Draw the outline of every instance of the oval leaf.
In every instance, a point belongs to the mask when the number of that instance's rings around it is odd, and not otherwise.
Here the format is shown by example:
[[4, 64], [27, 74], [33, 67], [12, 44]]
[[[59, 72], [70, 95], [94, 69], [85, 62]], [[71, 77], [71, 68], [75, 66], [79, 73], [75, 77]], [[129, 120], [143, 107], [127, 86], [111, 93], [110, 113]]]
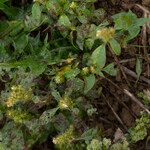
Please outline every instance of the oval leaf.
[[86, 77], [85, 78], [85, 85], [84, 94], [85, 94], [90, 90], [91, 90], [95, 83], [95, 79], [96, 81], [95, 76], [96, 75], [92, 74]]
[[39, 4], [40, 3], [34, 3], [33, 7], [32, 8], [32, 16], [35, 20], [40, 21], [41, 19], [41, 12], [42, 14], [41, 8]]
[[96, 49], [94, 51], [92, 54], [91, 58], [93, 62], [93, 64], [97, 66], [98, 67], [103, 68], [105, 66], [106, 60], [106, 49], [104, 44], [100, 46]]
[[69, 27], [67, 28], [71, 27], [71, 23], [67, 15], [63, 14], [64, 15], [61, 15], [58, 21], [58, 24], [65, 27]]
[[116, 55], [120, 55], [121, 53], [121, 47], [119, 43], [114, 39], [113, 39], [110, 41], [109, 42], [113, 51]]

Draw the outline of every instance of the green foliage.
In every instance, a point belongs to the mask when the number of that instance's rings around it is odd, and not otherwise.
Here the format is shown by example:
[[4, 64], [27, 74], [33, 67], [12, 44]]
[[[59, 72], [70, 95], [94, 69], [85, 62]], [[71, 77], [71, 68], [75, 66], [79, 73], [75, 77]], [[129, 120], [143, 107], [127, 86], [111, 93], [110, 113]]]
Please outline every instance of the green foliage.
[[129, 136], [130, 140], [129, 141], [134, 143], [140, 140], [143, 140], [147, 135], [147, 131], [150, 126], [150, 118], [149, 114], [144, 114], [144, 112], [141, 116], [141, 118], [137, 119], [136, 118], [135, 126], [130, 129], [129, 132]]
[[[126, 46], [128, 42], [137, 36], [140, 31], [140, 27], [150, 19], [144, 18], [139, 18], [131, 11], [117, 14], [113, 16], [114, 27], [109, 24], [106, 17], [106, 13], [102, 8], [96, 9], [94, 4], [97, 0], [88, 0], [84, 1], [76, 0], [36, 0], [23, 6], [18, 1], [10, 0], [0, 0], [0, 8], [3, 18], [0, 22], [0, 79], [5, 85], [0, 97], [0, 118], [1, 122], [0, 137], [0, 149], [15, 150], [31, 149], [37, 143], [42, 143], [49, 139], [53, 139], [53, 143], [56, 149], [86, 150], [128, 149], [128, 143], [126, 140], [112, 144], [111, 140], [104, 138], [100, 129], [87, 127], [83, 129], [79, 130], [78, 125], [94, 115], [98, 114], [97, 108], [93, 104], [94, 98], [92, 94], [95, 92], [98, 99], [103, 89], [98, 84], [101, 77], [117, 75], [117, 70], [115, 64], [111, 58], [108, 62], [107, 55], [110, 51], [116, 55], [120, 56], [122, 47]], [[135, 142], [144, 138], [148, 127], [149, 117], [143, 114], [142, 118], [136, 121], [136, 125], [129, 132], [130, 141]], [[141, 64], [139, 59], [137, 59], [136, 72], [139, 78], [141, 72]]]
[[71, 141], [72, 143], [74, 139], [75, 140], [76, 137], [75, 136], [73, 132], [74, 132], [73, 129], [73, 128], [71, 125], [70, 128], [62, 134], [57, 136], [58, 137], [53, 138], [53, 143], [56, 144], [57, 147], [58, 145], [59, 149], [70, 149], [71, 148], [72, 150], [71, 145]]
[[91, 143], [87, 146], [87, 150], [107, 150], [111, 144], [111, 141], [105, 138], [101, 141], [100, 141], [96, 139], [92, 139]]
[[123, 12], [115, 15], [113, 17], [115, 24], [116, 31], [117, 30], [121, 30], [121, 32], [123, 32], [127, 31], [128, 33], [124, 40], [125, 43], [134, 38], [139, 34], [140, 30], [140, 26], [143, 26], [143, 24], [150, 21], [148, 18], [137, 18], [137, 16], [131, 11], [130, 11], [127, 13]]
[[4, 12], [7, 16], [11, 17], [15, 17], [18, 13], [18, 12], [17, 8], [11, 6], [11, 1], [9, 0], [1, 0], [0, 3], [0, 10]]
[[129, 150], [129, 143], [124, 139], [120, 141], [113, 144], [112, 143], [110, 139], [103, 138], [102, 140], [94, 139], [91, 140], [93, 141], [89, 142], [91, 143], [87, 145], [87, 150], [109, 150], [107, 149], [114, 150]]
[[130, 150], [129, 145], [129, 143], [125, 140], [120, 141], [122, 142], [118, 142], [112, 145], [110, 149], [111, 150]]
[[4, 149], [13, 150], [19, 150], [24, 148], [25, 140], [24, 142], [23, 133], [13, 122], [8, 122], [1, 131], [0, 133], [1, 143], [0, 141], [0, 146], [1, 150], [6, 150]]
[[140, 99], [141, 97], [141, 101], [146, 105], [149, 105], [150, 103], [150, 98], [148, 94], [149, 94], [149, 91], [144, 90], [143, 92], [140, 92], [137, 94]]

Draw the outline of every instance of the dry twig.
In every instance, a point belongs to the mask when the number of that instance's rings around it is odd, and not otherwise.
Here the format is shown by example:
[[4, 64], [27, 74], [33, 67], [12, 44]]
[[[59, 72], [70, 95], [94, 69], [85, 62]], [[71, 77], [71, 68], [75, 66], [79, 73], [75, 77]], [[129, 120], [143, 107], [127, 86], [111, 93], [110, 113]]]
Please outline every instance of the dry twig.
[[130, 97], [132, 101], [133, 100], [135, 102], [144, 110], [150, 115], [150, 111], [136, 98], [133, 94], [128, 91], [129, 90], [124, 89], [124, 93]]
[[121, 119], [118, 115], [114, 110], [113, 108], [105, 96], [102, 94], [102, 95], [105, 99], [106, 102], [110, 108], [117, 119], [126, 131], [127, 131], [127, 127], [126, 127]]
[[149, 114], [150, 114], [150, 112], [138, 99], [131, 93], [127, 90], [126, 89], [122, 89], [112, 81], [110, 79], [106, 78], [105, 79], [111, 83], [113, 85], [119, 90], [121, 91], [129, 97], [130, 97], [131, 100], [137, 104], [145, 111]]

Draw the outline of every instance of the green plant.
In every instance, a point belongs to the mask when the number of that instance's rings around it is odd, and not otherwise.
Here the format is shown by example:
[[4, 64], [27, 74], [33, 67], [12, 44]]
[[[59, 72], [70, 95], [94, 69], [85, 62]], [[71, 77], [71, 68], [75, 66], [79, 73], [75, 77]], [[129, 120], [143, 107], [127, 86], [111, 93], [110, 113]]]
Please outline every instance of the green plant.
[[145, 90], [143, 92], [139, 92], [138, 95], [139, 99], [140, 97], [142, 101], [145, 105], [149, 105], [150, 103], [150, 99], [148, 93], [150, 92]]
[[[0, 131], [0, 149], [16, 150], [31, 149], [37, 143], [42, 143], [52, 138], [56, 149], [65, 149], [80, 150], [84, 149], [91, 150], [122, 149], [128, 149], [128, 142], [124, 140], [113, 144], [110, 139], [104, 138], [101, 131], [98, 127], [93, 128], [86, 126], [80, 130], [78, 126], [84, 122], [86, 118], [91, 118], [98, 114], [97, 108], [93, 104], [94, 94], [99, 98], [102, 92], [102, 87], [98, 85], [100, 77], [105, 78], [105, 76], [116, 76], [118, 72], [115, 63], [112, 59], [108, 62], [108, 51], [113, 55], [121, 56], [121, 49], [125, 47], [129, 41], [136, 37], [140, 31], [140, 27], [150, 19], [144, 18], [139, 18], [132, 12], [123, 12], [112, 16], [114, 26], [110, 25], [106, 19], [106, 13], [103, 8], [96, 9], [94, 4], [97, 0], [88, 0], [84, 1], [76, 0], [53, 0], [49, 1], [45, 0], [36, 0], [32, 3], [28, 3], [22, 8], [18, 5], [14, 5], [14, 0], [0, 0], [0, 10], [3, 12], [4, 20], [0, 21], [0, 80], [6, 85], [1, 92], [0, 100], [0, 119], [2, 123]], [[136, 121], [135, 127], [129, 130], [130, 141], [135, 142], [142, 139], [146, 136], [146, 131], [148, 127], [149, 119], [146, 113], [142, 118]], [[137, 67], [138, 77], [142, 71]]]
[[129, 141], [134, 143], [140, 140], [143, 140], [147, 135], [147, 131], [149, 127], [150, 120], [150, 116], [148, 114], [144, 114], [144, 112], [141, 116], [141, 118], [137, 119], [136, 118], [135, 126], [130, 129], [129, 130]]

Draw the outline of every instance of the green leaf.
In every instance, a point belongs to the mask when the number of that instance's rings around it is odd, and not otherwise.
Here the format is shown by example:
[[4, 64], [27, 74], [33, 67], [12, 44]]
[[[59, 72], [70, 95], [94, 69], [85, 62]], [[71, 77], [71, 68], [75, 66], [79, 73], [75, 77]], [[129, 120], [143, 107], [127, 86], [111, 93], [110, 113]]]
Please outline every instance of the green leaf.
[[84, 139], [85, 141], [89, 141], [96, 137], [98, 133], [98, 130], [94, 128], [92, 128], [86, 131], [81, 135], [81, 139]]
[[93, 52], [91, 57], [93, 64], [100, 68], [103, 68], [105, 66], [106, 60], [106, 49], [104, 44], [98, 47], [98, 48], [93, 51], [95, 52]]
[[49, 110], [42, 112], [44, 113], [40, 116], [39, 120], [43, 126], [44, 125], [45, 125], [51, 122], [52, 120], [52, 119], [58, 110], [60, 108], [54, 108]]
[[58, 22], [59, 25], [69, 28], [71, 27], [71, 23], [67, 15], [64, 14], [60, 16]]
[[87, 48], [91, 50], [94, 44], [94, 39], [90, 38], [89, 38], [85, 40], [85, 44]]
[[105, 78], [105, 77], [101, 70], [96, 72], [98, 73], [97, 74], [102, 77]]
[[35, 75], [39, 75], [43, 73], [46, 67], [46, 64], [41, 63], [40, 61], [33, 58], [34, 57], [30, 57], [22, 61], [18, 62], [17, 61], [15, 65], [17, 66], [15, 67], [19, 67], [19, 66], [24, 68], [25, 70], [28, 66], [30, 68], [32, 73]]
[[139, 26], [135, 26], [133, 27], [128, 30], [129, 34], [126, 39], [127, 41], [127, 42], [132, 39], [136, 37], [140, 32], [140, 27]]
[[34, 3], [32, 9], [32, 17], [39, 22], [41, 21], [41, 11], [42, 13], [41, 8], [39, 4], [40, 3]]
[[23, 52], [23, 51], [27, 45], [28, 43], [28, 35], [23, 34], [22, 36], [17, 39], [14, 43], [14, 45], [15, 49], [19, 52]]
[[79, 91], [82, 92], [83, 92], [84, 85], [84, 81], [78, 78], [74, 78], [76, 79], [72, 79], [71, 81], [73, 85], [71, 87], [73, 91], [78, 91], [79, 93]]
[[82, 37], [82, 36], [78, 31], [77, 33], [77, 37], [76, 42], [78, 46], [81, 50], [83, 50], [84, 44], [84, 37]]
[[83, 24], [87, 24], [88, 20], [86, 16], [82, 15], [80, 16], [78, 16], [78, 20]]
[[135, 26], [143, 26], [145, 23], [150, 22], [150, 18], [138, 18], [135, 24]]
[[117, 69], [114, 68], [114, 64], [112, 63], [108, 65], [104, 68], [103, 67], [103, 71], [107, 73], [112, 76], [116, 76], [117, 74]]
[[137, 19], [137, 16], [131, 11], [127, 12], [122, 12], [115, 15], [113, 17], [115, 24], [115, 29], [119, 30], [122, 29], [127, 30], [132, 26], [134, 25]]
[[88, 91], [91, 90], [95, 83], [96, 79], [95, 80], [95, 75], [93, 74], [90, 75], [85, 77], [85, 83], [84, 94], [87, 94]]
[[116, 55], [120, 55], [121, 53], [121, 47], [119, 43], [113, 38], [113, 39], [109, 41], [111, 47], [113, 51]]
[[0, 3], [0, 10], [2, 10], [6, 15], [10, 17], [14, 17], [18, 15], [18, 10], [15, 8], [11, 6], [12, 7], [10, 7], [3, 3], [7, 2], [5, 0], [1, 0]]
[[[33, 74], [38, 76], [38, 75], [42, 74], [45, 70], [47, 66], [46, 64], [40, 62], [40, 60], [36, 60], [32, 59], [34, 60], [29, 59], [28, 64], [29, 68], [30, 66], [31, 71]], [[26, 61], [27, 61], [27, 60], [26, 59]]]
[[65, 74], [64, 74], [67, 79], [72, 79], [76, 77], [80, 72], [80, 69], [76, 68], [74, 69], [69, 70], [71, 71], [65, 72]]
[[60, 94], [57, 90], [53, 90], [51, 93], [54, 98], [58, 101], [61, 99], [61, 95]]
[[46, 7], [49, 11], [51, 14], [52, 15], [56, 16], [55, 17], [59, 15], [61, 12], [62, 14], [62, 10], [60, 5], [58, 1], [59, 0], [52, 0], [48, 1], [44, 1], [46, 2]]
[[16, 127], [16, 125], [12, 122], [7, 122], [7, 124], [5, 124], [5, 126], [1, 129], [0, 136], [1, 137], [0, 142], [0, 146], [1, 146], [9, 150], [20, 150], [24, 149], [24, 139], [23, 134], [20, 128]]
[[142, 61], [138, 58], [137, 57], [136, 64], [136, 73], [138, 77], [138, 80], [142, 72]]
[[6, 69], [9, 68], [16, 68], [23, 67], [21, 68], [25, 69], [29, 67], [30, 68], [32, 73], [36, 76], [42, 74], [46, 68], [48, 66], [45, 64], [40, 62], [40, 60], [37, 60], [32, 57], [30, 57], [26, 59], [25, 60], [13, 62], [11, 63], [0, 63], [0, 68]]

